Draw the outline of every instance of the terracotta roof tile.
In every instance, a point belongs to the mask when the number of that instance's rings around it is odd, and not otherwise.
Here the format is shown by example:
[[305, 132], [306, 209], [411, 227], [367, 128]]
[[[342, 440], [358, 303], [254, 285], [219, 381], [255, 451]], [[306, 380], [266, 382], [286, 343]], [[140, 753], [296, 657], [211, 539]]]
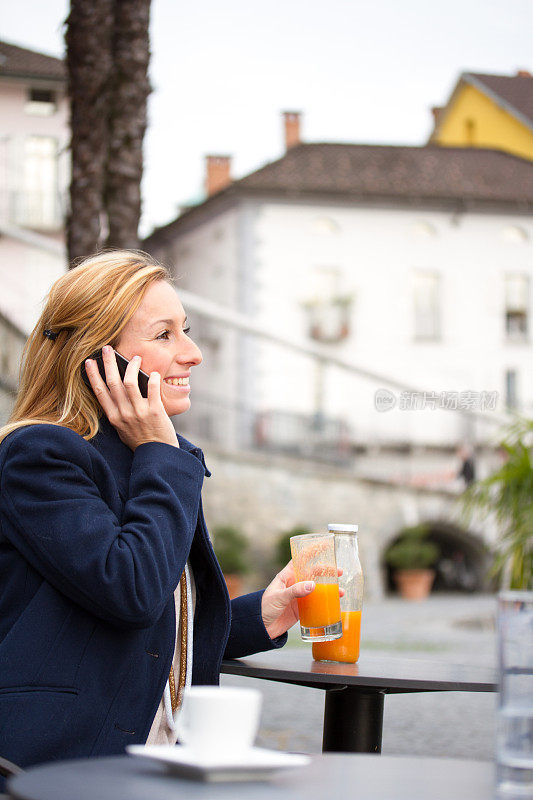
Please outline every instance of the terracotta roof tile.
[[1, 41], [0, 42], [0, 77], [14, 77], [45, 78], [57, 80], [66, 80], [66, 70], [63, 60]]
[[533, 203], [533, 163], [500, 151], [477, 148], [379, 146], [375, 145], [325, 144], [301, 144], [292, 149], [282, 158], [260, 169], [235, 183], [236, 188], [285, 192], [350, 194], [358, 196], [437, 199], [508, 202], [524, 201]]
[[234, 182], [224, 190], [193, 207], [176, 220], [157, 230], [145, 241], [147, 245], [155, 244], [212, 205], [237, 196], [257, 194], [275, 198], [338, 197], [339, 202], [407, 203], [466, 204], [472, 207], [496, 205], [530, 212], [533, 208], [533, 162], [493, 149], [428, 146], [414, 147], [320, 143], [298, 145], [291, 149], [281, 158]]

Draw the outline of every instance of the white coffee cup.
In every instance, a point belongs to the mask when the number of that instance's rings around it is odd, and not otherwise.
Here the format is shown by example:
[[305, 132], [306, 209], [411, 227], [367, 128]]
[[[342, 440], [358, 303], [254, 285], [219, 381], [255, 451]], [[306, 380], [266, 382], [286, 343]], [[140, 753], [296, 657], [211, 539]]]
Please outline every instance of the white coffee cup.
[[183, 703], [176, 721], [176, 730], [179, 742], [196, 751], [200, 751], [206, 755], [238, 755], [252, 746], [258, 730], [262, 697], [258, 690], [245, 688], [210, 686], [194, 686], [184, 690]]

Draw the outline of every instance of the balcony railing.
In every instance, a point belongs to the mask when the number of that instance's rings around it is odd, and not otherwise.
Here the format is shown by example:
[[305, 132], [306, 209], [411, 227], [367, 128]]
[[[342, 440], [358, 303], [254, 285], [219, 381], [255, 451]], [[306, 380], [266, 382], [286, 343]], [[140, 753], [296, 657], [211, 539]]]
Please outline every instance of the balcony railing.
[[236, 446], [240, 449], [266, 453], [275, 453], [345, 466], [351, 464], [353, 457], [350, 432], [347, 424], [342, 420], [329, 418], [319, 414], [309, 415], [277, 410], [258, 412], [239, 404], [221, 403], [220, 397], [212, 398], [195, 393], [191, 409], [176, 419], [177, 431], [193, 441], [197, 439], [214, 444]]

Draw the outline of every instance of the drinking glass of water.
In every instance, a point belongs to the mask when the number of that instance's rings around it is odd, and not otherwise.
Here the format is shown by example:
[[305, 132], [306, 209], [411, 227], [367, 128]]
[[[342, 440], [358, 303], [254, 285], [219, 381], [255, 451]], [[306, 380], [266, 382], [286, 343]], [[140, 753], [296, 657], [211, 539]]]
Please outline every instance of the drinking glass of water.
[[500, 593], [498, 600], [499, 699], [497, 717], [496, 761], [496, 784], [497, 796], [503, 800], [522, 800], [533, 797], [533, 592], [523, 591], [509, 591]]

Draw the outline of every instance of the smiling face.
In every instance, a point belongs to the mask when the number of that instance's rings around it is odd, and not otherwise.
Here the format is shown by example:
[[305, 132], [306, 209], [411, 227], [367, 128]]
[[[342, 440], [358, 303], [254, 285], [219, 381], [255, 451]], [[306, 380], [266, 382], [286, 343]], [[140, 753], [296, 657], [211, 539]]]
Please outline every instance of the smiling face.
[[180, 414], [190, 407], [189, 391], [190, 393], [189, 379], [192, 367], [201, 363], [202, 357], [200, 350], [187, 334], [186, 317], [183, 307], [173, 287], [162, 279], [148, 287], [140, 305], [123, 330], [116, 345], [116, 350], [130, 361], [136, 354], [142, 358], [141, 368], [146, 374], [155, 371], [160, 373], [162, 380], [161, 394], [164, 407], [169, 416]]

